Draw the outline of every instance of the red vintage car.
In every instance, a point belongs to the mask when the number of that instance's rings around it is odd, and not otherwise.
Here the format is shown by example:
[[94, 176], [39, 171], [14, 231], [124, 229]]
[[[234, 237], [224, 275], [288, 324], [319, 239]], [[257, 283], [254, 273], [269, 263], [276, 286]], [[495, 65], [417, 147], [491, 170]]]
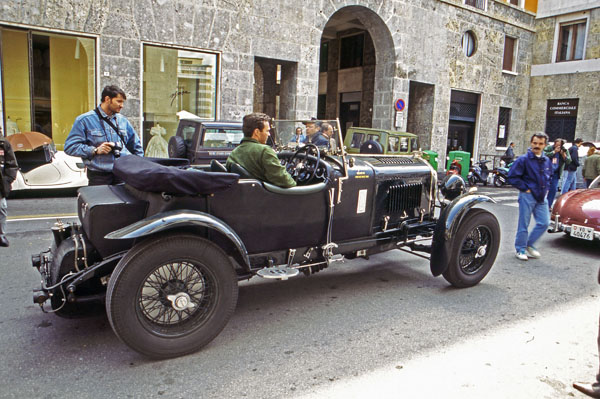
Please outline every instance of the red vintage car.
[[570, 191], [560, 196], [552, 208], [549, 232], [557, 232], [561, 231], [573, 237], [586, 240], [600, 240], [600, 175], [592, 183], [589, 188]]

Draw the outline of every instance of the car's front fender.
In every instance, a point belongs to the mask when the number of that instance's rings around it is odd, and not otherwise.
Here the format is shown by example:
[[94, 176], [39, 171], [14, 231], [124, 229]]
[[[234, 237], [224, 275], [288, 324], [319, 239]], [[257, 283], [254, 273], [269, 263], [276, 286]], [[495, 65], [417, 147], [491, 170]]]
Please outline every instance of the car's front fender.
[[157, 214], [110, 233], [105, 236], [106, 239], [131, 239], [143, 237], [170, 230], [177, 228], [194, 226], [208, 228], [216, 231], [228, 238], [238, 251], [243, 263], [244, 269], [249, 270], [250, 264], [246, 247], [241, 239], [232, 228], [221, 220], [211, 215], [202, 212], [189, 210], [175, 210]]
[[467, 211], [477, 204], [483, 202], [497, 202], [487, 195], [477, 194], [465, 194], [458, 197], [442, 210], [434, 231], [430, 264], [431, 271], [434, 276], [438, 276], [445, 272], [449, 261], [450, 247], [453, 237], [456, 233]]

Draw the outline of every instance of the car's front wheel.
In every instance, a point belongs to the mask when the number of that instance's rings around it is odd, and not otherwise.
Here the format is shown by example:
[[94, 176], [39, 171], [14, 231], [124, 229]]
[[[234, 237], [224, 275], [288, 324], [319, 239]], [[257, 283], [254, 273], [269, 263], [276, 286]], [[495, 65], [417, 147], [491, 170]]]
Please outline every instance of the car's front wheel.
[[447, 269], [443, 274], [444, 278], [451, 284], [458, 288], [464, 288], [476, 285], [488, 274], [494, 262], [498, 252], [500, 243], [500, 228], [496, 216], [483, 209], [470, 209], [463, 219], [460, 226], [452, 239], [450, 255]]
[[130, 347], [140, 353], [153, 358], [167, 358], [180, 356], [197, 351], [215, 338], [224, 328], [235, 309], [238, 293], [238, 286], [233, 266], [225, 253], [210, 241], [192, 235], [174, 234], [155, 239], [150, 239], [134, 247], [119, 263], [112, 275], [107, 289], [106, 308], [110, 323], [117, 336]]

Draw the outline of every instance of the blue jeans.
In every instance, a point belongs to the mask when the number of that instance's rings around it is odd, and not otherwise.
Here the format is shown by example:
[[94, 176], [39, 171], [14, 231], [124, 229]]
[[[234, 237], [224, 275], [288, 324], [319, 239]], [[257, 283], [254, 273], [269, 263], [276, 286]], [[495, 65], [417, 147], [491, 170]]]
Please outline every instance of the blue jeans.
[[549, 208], [550, 206], [551, 208], [553, 203], [557, 192], [558, 184], [560, 178], [558, 173], [554, 173], [551, 178], [549, 189], [547, 196], [547, 200]]
[[[524, 252], [528, 246], [534, 246], [535, 242], [542, 236], [547, 229], [549, 224], [549, 215], [547, 198], [542, 202], [537, 202], [531, 193], [519, 192], [518, 200], [519, 206], [519, 214], [517, 231], [515, 241], [515, 247], [517, 252]], [[531, 219], [532, 214], [536, 222], [535, 226], [529, 234], [528, 229]]]
[[0, 198], [0, 235], [5, 234], [6, 232], [7, 208], [7, 203], [5, 198], [1, 197]]
[[577, 171], [565, 171], [565, 173], [563, 179], [563, 185], [561, 190], [561, 194], [563, 194], [569, 191], [577, 189], [576, 188], [576, 181]]

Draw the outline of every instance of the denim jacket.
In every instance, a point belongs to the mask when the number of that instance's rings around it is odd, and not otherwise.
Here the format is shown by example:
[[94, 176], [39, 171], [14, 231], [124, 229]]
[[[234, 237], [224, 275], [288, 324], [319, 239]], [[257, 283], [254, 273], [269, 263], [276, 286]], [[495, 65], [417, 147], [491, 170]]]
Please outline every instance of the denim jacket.
[[[93, 154], [94, 149], [104, 142], [116, 142], [122, 145], [121, 156], [132, 154], [143, 156], [143, 150], [138, 137], [136, 133], [126, 117], [118, 113], [108, 117], [99, 105], [98, 108], [102, 116], [109, 119], [119, 129], [121, 138], [111, 126], [104, 121], [101, 121], [97, 114], [92, 110], [77, 117], [69, 134], [66, 140], [64, 150], [69, 155], [83, 158], [84, 163], [90, 170], [104, 172], [112, 172], [114, 161], [114, 155], [112, 152], [108, 154]], [[124, 144], [122, 138], [126, 140]]]
[[552, 165], [550, 159], [542, 153], [542, 157], [537, 157], [529, 148], [527, 153], [517, 158], [509, 169], [508, 178], [509, 183], [523, 192], [530, 190], [533, 196], [538, 203], [543, 202], [547, 194], [552, 173]]

